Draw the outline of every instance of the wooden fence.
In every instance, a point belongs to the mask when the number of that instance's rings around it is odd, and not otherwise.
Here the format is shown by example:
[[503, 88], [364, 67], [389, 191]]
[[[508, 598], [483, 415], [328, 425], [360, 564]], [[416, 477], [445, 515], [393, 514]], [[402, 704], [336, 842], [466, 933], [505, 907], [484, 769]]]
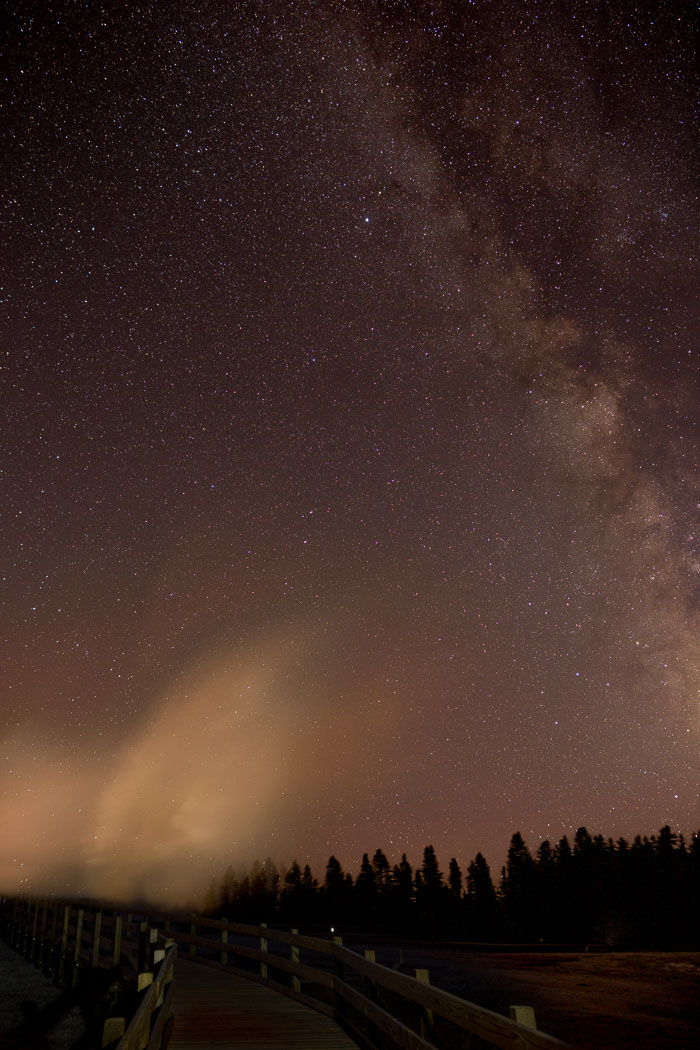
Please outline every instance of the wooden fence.
[[139, 917], [87, 903], [83, 905], [52, 899], [18, 898], [0, 900], [0, 936], [25, 958], [39, 967], [61, 987], [75, 989], [83, 1001], [90, 999], [95, 1023], [99, 1024], [99, 1043], [104, 1048], [123, 1050], [159, 1050], [171, 1020], [177, 947]]
[[343, 946], [340, 936], [329, 940], [269, 928], [194, 917], [186, 922], [159, 914], [149, 919], [177, 943], [180, 956], [263, 983], [334, 1018], [364, 1050], [447, 1050], [495, 1046], [504, 1050], [552, 1050], [569, 1045], [534, 1028], [534, 1014], [529, 1007], [512, 1007], [510, 1019], [430, 985], [427, 970], [416, 970], [412, 977], [376, 963], [374, 951], [368, 950], [361, 955]]

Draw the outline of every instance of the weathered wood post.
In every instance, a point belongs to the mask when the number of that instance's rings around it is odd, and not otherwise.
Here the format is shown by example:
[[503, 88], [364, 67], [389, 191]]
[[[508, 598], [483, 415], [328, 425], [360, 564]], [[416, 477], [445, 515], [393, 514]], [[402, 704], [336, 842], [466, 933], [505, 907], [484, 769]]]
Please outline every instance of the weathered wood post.
[[58, 978], [59, 984], [63, 985], [66, 977], [65, 973], [68, 948], [68, 936], [70, 916], [70, 905], [64, 906], [64, 919], [59, 961]]
[[510, 1019], [529, 1028], [537, 1029], [534, 1008], [527, 1005], [511, 1005], [509, 1008]]
[[60, 911], [60, 906], [58, 901], [54, 901], [52, 909], [52, 919], [48, 961], [47, 966], [52, 977], [57, 978], [58, 974], [58, 963], [57, 956], [58, 952], [57, 939], [57, 934]]
[[155, 928], [151, 930], [151, 957], [153, 970], [160, 963], [161, 963], [167, 953], [167, 947], [160, 948], [156, 947], [157, 943], [158, 932]]
[[[340, 980], [344, 980], [345, 972], [345, 968], [343, 963], [333, 952], [333, 967], [334, 975]], [[342, 996], [337, 995], [333, 986], [332, 993], [334, 1009], [342, 1014], [345, 1002]], [[342, 936], [332, 935], [332, 945], [342, 946]]]
[[24, 913], [24, 901], [17, 901], [17, 905], [15, 909], [15, 927], [13, 931], [13, 937], [12, 944], [14, 949], [21, 952], [22, 948], [22, 938], [24, 935], [24, 925], [23, 921]]
[[[292, 944], [290, 956], [293, 964], [300, 965], [300, 950], [298, 945]], [[298, 994], [301, 990], [301, 983], [299, 977], [296, 975], [292, 975], [292, 981], [293, 991]], [[299, 931], [298, 928], [292, 928], [290, 932], [294, 935], [298, 935]]]
[[23, 928], [21, 924], [21, 908], [22, 902], [16, 899], [13, 920], [13, 929], [11, 941], [11, 945], [16, 951], [20, 951], [19, 945], [20, 943], [20, 933]]
[[122, 923], [122, 917], [119, 915], [114, 915], [114, 929], [113, 952], [113, 966], [116, 967], [119, 965], [121, 953]]
[[151, 971], [143, 971], [138, 973], [137, 978], [137, 992], [141, 992], [146, 988], [152, 984], [154, 975]]
[[[225, 929], [221, 929], [221, 950], [220, 959], [221, 965], [226, 966], [228, 963], [228, 952], [227, 948], [228, 936], [228, 931]], [[223, 921], [227, 922], [230, 920], [226, 919]]]
[[141, 922], [138, 929], [137, 952], [137, 973], [139, 975], [148, 969], [148, 927], [145, 922]]
[[121, 1018], [111, 1017], [106, 1019], [104, 1023], [101, 1044], [102, 1050], [116, 1043], [124, 1035], [126, 1026], [126, 1018]]
[[[427, 1036], [432, 1031], [434, 1024], [434, 1018], [433, 1011], [427, 1008], [422, 1008], [420, 1017], [421, 1033], [423, 1037]], [[415, 969], [415, 979], [421, 983], [428, 985], [430, 984], [429, 969]]]
[[28, 899], [23, 902], [21, 936], [21, 952], [26, 958], [29, 943], [30, 917], [31, 906]]
[[196, 937], [197, 925], [195, 921], [190, 924], [190, 936], [191, 940], [189, 947], [189, 952], [190, 956], [194, 957], [196, 953], [196, 945], [192, 941]]
[[93, 968], [97, 968], [99, 964], [99, 954], [101, 930], [102, 913], [99, 911], [95, 913], [94, 920], [93, 939], [91, 963]]
[[15, 900], [13, 910], [11, 915], [8, 916], [8, 924], [6, 937], [8, 942], [13, 948], [16, 928], [16, 921], [17, 903]]
[[78, 909], [76, 924], [76, 928], [75, 943], [73, 957], [71, 980], [72, 987], [76, 986], [78, 982], [78, 976], [80, 965], [80, 954], [84, 920], [84, 909]]
[[138, 947], [137, 976], [137, 991], [141, 991], [153, 982], [153, 972], [155, 949], [157, 941], [157, 930], [148, 926], [147, 921], [139, 924]]
[[[164, 981], [159, 992], [155, 1007], [156, 1010], [161, 1007], [169, 990], [169, 987], [173, 979], [173, 966], [171, 964], [166, 972]], [[166, 943], [164, 958], [169, 948], [173, 942], [169, 945]], [[162, 1043], [160, 1044], [168, 1046]]]
[[46, 933], [48, 914], [48, 901], [45, 897], [43, 904], [42, 917], [39, 940], [39, 946], [37, 958], [37, 964], [39, 968], [43, 968], [46, 951]]
[[[268, 975], [268, 968], [266, 962], [260, 961], [260, 975], [263, 979], [267, 979]], [[268, 953], [268, 940], [261, 936], [259, 943], [259, 950], [264, 953]], [[267, 927], [267, 923], [259, 923], [260, 927], [265, 928]]]
[[31, 899], [27, 898], [24, 916], [23, 943], [23, 953], [28, 959], [31, 948], [31, 925], [32, 927], [31, 917], [32, 903]]
[[19, 951], [21, 925], [21, 902], [16, 899], [13, 920], [13, 928], [11, 940], [11, 946], [17, 951]]
[[[344, 964], [334, 956], [334, 970], [338, 977], [342, 979], [344, 978], [344, 970], [345, 972]], [[334, 935], [332, 938], [332, 943], [342, 947], [343, 941], [341, 936]]]
[[[365, 975], [364, 978], [364, 989], [366, 997], [376, 1003], [378, 1002], [377, 985], [373, 980]], [[376, 963], [376, 954], [374, 949], [364, 949], [364, 958], [369, 962]]]
[[13, 920], [13, 928], [11, 940], [11, 945], [16, 951], [20, 951], [21, 935], [23, 928], [21, 923], [22, 909], [22, 902], [16, 899]]
[[38, 918], [40, 903], [39, 899], [37, 899], [35, 904], [31, 939], [29, 946], [29, 961], [34, 962], [37, 956], [37, 940]]

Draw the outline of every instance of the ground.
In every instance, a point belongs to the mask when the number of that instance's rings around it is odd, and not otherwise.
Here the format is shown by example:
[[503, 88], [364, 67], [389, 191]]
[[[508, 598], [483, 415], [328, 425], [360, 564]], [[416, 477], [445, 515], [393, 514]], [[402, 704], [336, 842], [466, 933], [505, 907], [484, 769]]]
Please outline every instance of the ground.
[[4, 941], [0, 940], [0, 1049], [5, 1050], [69, 1050], [86, 1030], [78, 1006], [68, 1006], [64, 1013], [60, 989], [38, 969], [12, 950]]
[[[604, 954], [566, 953], [469, 952], [462, 949], [427, 948], [403, 948], [402, 972], [412, 972], [413, 967], [429, 968], [431, 983], [506, 1015], [510, 1005], [523, 1004], [534, 1007], [538, 1028], [584, 1050], [696, 1050], [700, 1045], [700, 952], [612, 952]], [[399, 948], [383, 957], [376, 960], [389, 965], [397, 964]]]

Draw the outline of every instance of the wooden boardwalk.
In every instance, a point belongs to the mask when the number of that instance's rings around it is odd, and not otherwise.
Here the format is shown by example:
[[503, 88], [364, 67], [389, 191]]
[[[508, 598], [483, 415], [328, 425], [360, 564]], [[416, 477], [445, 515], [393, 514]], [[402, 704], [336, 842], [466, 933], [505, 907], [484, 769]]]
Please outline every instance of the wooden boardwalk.
[[256, 982], [180, 958], [175, 969], [174, 1026], [167, 1050], [279, 1050], [357, 1050], [356, 1046], [332, 1019]]
[[[427, 970], [415, 970], [415, 978], [376, 963], [374, 950], [357, 952], [343, 946], [340, 936], [327, 939], [271, 928], [192, 916], [187, 920], [160, 915], [146, 919], [56, 899], [0, 898], [0, 932], [25, 960], [46, 966], [63, 990], [59, 1005], [69, 1004], [80, 989], [103, 1032], [96, 1045], [112, 1045], [121, 1038], [125, 1050], [149, 1045], [180, 1050], [347, 1050], [369, 1043], [418, 1050], [467, 1043], [473, 1035], [502, 1050], [565, 1050], [567, 1043], [431, 985]], [[50, 1014], [10, 1020], [10, 1031], [19, 1037], [18, 1050], [29, 1050], [28, 1037], [37, 1034], [45, 1050], [44, 1034], [55, 1025], [53, 1002]], [[105, 1017], [108, 1001], [96, 995], [112, 965], [118, 968], [128, 993], [111, 1005], [112, 1013]], [[353, 1034], [354, 1042], [331, 1018], [338, 1016]], [[130, 1001], [137, 974], [140, 993], [137, 1002]], [[291, 997], [278, 990], [290, 980]], [[226, 971], [216, 959], [230, 962]]]

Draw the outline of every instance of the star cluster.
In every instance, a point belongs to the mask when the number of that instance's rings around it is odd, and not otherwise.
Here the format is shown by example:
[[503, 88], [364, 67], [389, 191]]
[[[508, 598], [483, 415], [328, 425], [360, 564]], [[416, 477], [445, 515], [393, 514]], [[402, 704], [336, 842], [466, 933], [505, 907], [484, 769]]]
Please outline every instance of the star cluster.
[[584, 824], [611, 836], [697, 826], [700, 815], [698, 647], [697, 227], [689, 18], [683, 4], [307, 2], [27, 3], [10, 13], [4, 97], [4, 194], [2, 562], [3, 885], [117, 893], [202, 883], [221, 861], [267, 855], [318, 863], [332, 851], [348, 863], [375, 847], [416, 856], [427, 842], [467, 863], [478, 849], [498, 863], [514, 829], [536, 844]]

